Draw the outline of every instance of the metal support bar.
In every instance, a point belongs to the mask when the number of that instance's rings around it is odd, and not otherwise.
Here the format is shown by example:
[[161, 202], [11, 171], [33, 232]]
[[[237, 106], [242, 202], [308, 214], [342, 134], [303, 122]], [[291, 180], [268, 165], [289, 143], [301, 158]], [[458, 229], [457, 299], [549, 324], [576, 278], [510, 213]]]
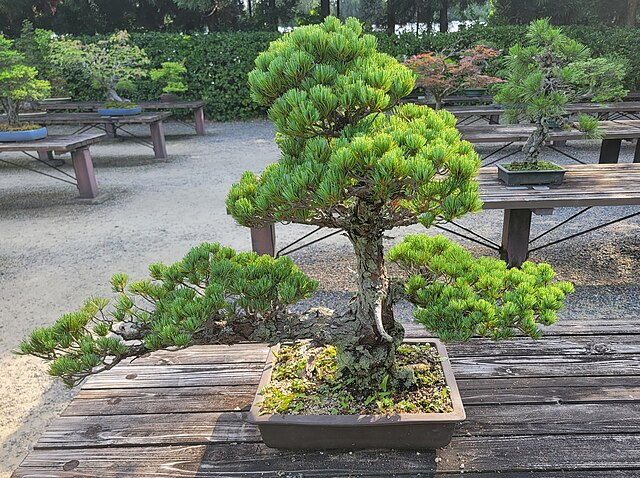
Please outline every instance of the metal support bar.
[[499, 248], [499, 244], [498, 244], [491, 240], [477, 233], [469, 228], [466, 227], [452, 221], [450, 221], [447, 223], [457, 227], [462, 230], [492, 245], [496, 248]]
[[558, 148], [553, 145], [550, 144], [546, 146], [568, 158], [581, 164], [587, 164], [587, 163], [565, 152]]
[[282, 248], [277, 252], [276, 257], [277, 257], [284, 253], [286, 250], [295, 245], [319, 231], [324, 228], [321, 226], [319, 226], [312, 231], [302, 236], [296, 240]]
[[486, 163], [482, 166], [489, 166], [494, 164], [497, 162], [501, 161], [521, 152], [519, 149], [500, 157], [493, 160], [488, 163]]
[[586, 207], [577, 213], [544, 232], [533, 238], [529, 240], [529, 244], [541, 238], [557, 229], [566, 224], [577, 217], [591, 209], [593, 207]]
[[72, 182], [44, 172], [22, 165], [4, 159], [0, 159], [0, 163], [1, 162], [12, 165], [12, 166], [20, 168], [49, 177], [56, 180], [67, 183], [72, 185], [77, 186], [77, 182]]
[[481, 241], [465, 235], [456, 231], [449, 229], [435, 223], [432, 227], [445, 231], [459, 237], [461, 237], [470, 241], [478, 244], [488, 248], [492, 250], [499, 251], [499, 248], [494, 246], [490, 244], [487, 244]]
[[574, 238], [585, 234], [605, 227], [614, 224], [634, 217], [640, 215], [640, 211], [635, 213], [634, 213], [603, 224], [594, 227], [571, 235], [549, 243], [530, 249], [530, 253], [553, 245], [554, 245]]
[[[338, 230], [323, 236], [308, 243], [302, 245], [296, 248], [292, 249], [287, 252], [287, 254], [290, 254], [298, 251], [312, 245], [322, 241], [338, 234], [342, 233], [343, 231], [342, 229], [338, 229]], [[281, 251], [280, 250], [276, 256], [277, 257], [279, 257]]]
[[503, 150], [514, 143], [515, 142], [510, 142], [506, 144], [505, 144], [489, 154], [483, 157], [481, 160], [484, 161], [489, 158], [495, 154], [496, 154]]

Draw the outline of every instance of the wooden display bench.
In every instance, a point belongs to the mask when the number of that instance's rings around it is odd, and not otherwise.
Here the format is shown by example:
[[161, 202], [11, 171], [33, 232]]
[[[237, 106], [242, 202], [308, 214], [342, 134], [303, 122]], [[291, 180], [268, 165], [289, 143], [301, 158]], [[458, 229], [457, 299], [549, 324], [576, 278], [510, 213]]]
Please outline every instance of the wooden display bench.
[[[98, 143], [106, 138], [106, 134], [84, 134], [80, 135], [52, 135], [40, 140], [24, 142], [0, 143], [0, 153], [7, 152], [21, 152], [49, 166], [68, 178], [61, 178], [8, 161], [0, 158], [1, 161], [51, 177], [68, 183], [75, 184], [79, 192], [79, 199], [92, 203], [98, 203], [107, 199], [107, 195], [99, 193], [91, 156], [89, 148], [92, 144]], [[51, 161], [53, 154], [71, 153], [76, 178], [58, 169]], [[37, 153], [37, 157], [29, 153]]]

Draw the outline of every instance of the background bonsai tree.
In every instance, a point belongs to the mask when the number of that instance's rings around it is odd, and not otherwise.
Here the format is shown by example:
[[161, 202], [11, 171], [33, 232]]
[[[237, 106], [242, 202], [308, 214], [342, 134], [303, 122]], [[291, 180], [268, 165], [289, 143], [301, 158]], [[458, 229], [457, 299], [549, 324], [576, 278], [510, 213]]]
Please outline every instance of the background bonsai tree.
[[[518, 44], [510, 48], [506, 63], [506, 82], [500, 85], [495, 101], [506, 106], [508, 121], [515, 122], [525, 119], [537, 126], [523, 147], [524, 161], [511, 166], [518, 169], [541, 169], [537, 162], [541, 149], [549, 136], [549, 124], [554, 122], [561, 126], [565, 123], [566, 105], [571, 102], [580, 101], [600, 102], [619, 99], [627, 93], [622, 82], [625, 75], [625, 66], [623, 62], [610, 58], [592, 58], [589, 48], [563, 34], [561, 29], [550, 26], [548, 20], [540, 19], [531, 23], [526, 34], [526, 46]], [[588, 135], [596, 133], [597, 121], [585, 118], [580, 120], [580, 129]]]
[[52, 45], [52, 62], [63, 70], [70, 70], [87, 76], [95, 86], [103, 91], [107, 100], [118, 102], [124, 101], [119, 92], [132, 89], [133, 80], [147, 75], [146, 71], [149, 61], [144, 51], [137, 46], [129, 44], [129, 34], [125, 31], [121, 31], [112, 35], [106, 40], [101, 40], [95, 43], [83, 43], [77, 40], [62, 39]]
[[183, 81], [186, 70], [184, 64], [177, 62], [162, 62], [161, 68], [152, 70], [150, 72], [150, 76], [152, 80], [164, 85], [162, 89], [162, 93], [169, 95], [175, 95], [183, 93], [187, 91], [187, 86]]
[[416, 86], [424, 88], [432, 93], [434, 97], [436, 110], [441, 109], [444, 97], [465, 88], [481, 88], [504, 81], [500, 78], [484, 75], [483, 70], [487, 65], [487, 61], [498, 56], [500, 52], [483, 45], [478, 45], [473, 48], [461, 51], [446, 53], [438, 53], [430, 52], [413, 56], [407, 59], [404, 64], [417, 74]]
[[467, 338], [475, 333], [508, 338], [516, 329], [538, 337], [537, 323], [551, 324], [571, 284], [554, 284], [550, 266], [527, 264], [520, 270], [508, 270], [504, 262], [494, 259], [473, 260], [468, 253], [443, 238], [409, 238], [390, 253], [393, 260], [408, 271], [406, 286], [394, 288], [387, 272], [383, 250], [383, 233], [390, 228], [420, 222], [427, 226], [480, 209], [475, 176], [480, 160], [470, 144], [461, 140], [451, 113], [411, 104], [393, 106], [414, 87], [413, 73], [388, 55], [377, 52], [375, 37], [363, 34], [361, 25], [353, 18], [344, 23], [330, 16], [322, 24], [302, 27], [276, 41], [256, 59], [256, 68], [248, 77], [254, 99], [269, 107], [269, 117], [275, 122], [282, 157], [259, 176], [247, 171], [229, 193], [226, 206], [241, 224], [257, 228], [279, 220], [342, 229], [352, 243], [357, 263], [357, 291], [348, 311], [332, 315], [325, 310], [313, 310], [298, 315], [286, 307], [311, 293], [317, 285], [296, 269], [290, 259], [235, 252], [215, 244], [204, 244], [190, 251], [182, 261], [170, 266], [152, 264], [149, 280], [129, 282], [125, 274], [116, 274], [111, 283], [118, 297], [109, 311], [106, 299], [90, 299], [80, 311], [63, 316], [55, 325], [34, 331], [19, 350], [51, 361], [50, 373], [72, 383], [91, 373], [109, 368], [123, 358], [165, 347], [181, 347], [193, 343], [226, 343], [243, 339], [276, 341], [308, 338], [335, 346], [337, 372], [343, 385], [358, 396], [378, 390], [382, 383], [398, 387], [413, 385], [413, 371], [394, 366], [395, 351], [403, 339], [404, 329], [394, 318], [392, 304], [402, 294], [423, 309], [418, 316], [432, 331], [446, 338]]
[[[19, 112], [24, 103], [44, 99], [49, 93], [49, 82], [37, 79], [38, 73], [36, 69], [24, 64], [25, 58], [13, 48], [13, 42], [0, 34], [0, 104], [6, 113], [8, 126], [12, 130], [19, 130]], [[26, 129], [34, 129], [29, 124]]]

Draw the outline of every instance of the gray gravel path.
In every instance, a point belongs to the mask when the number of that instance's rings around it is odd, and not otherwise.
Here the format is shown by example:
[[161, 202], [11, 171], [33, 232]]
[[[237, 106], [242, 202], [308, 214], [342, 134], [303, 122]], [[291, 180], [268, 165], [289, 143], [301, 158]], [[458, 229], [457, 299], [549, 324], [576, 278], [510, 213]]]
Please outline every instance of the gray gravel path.
[[[258, 172], [278, 157], [271, 125], [265, 121], [240, 123], [208, 124], [208, 135], [199, 138], [181, 124], [167, 124], [169, 160], [153, 160], [151, 151], [134, 143], [117, 139], [92, 147], [99, 188], [113, 197], [101, 205], [81, 205], [73, 201], [74, 187], [0, 163], [0, 369], [5, 382], [0, 394], [0, 477], [9, 476], [50, 421], [62, 410], [74, 394], [46, 377], [44, 365], [39, 360], [11, 355], [21, 339], [35, 327], [51, 324], [60, 314], [77, 308], [88, 295], [109, 295], [108, 279], [115, 271], [124, 271], [137, 278], [145, 274], [147, 265], [158, 260], [168, 262], [179, 259], [190, 247], [204, 241], [217, 241], [243, 251], [250, 248], [248, 232], [225, 214], [224, 200], [230, 186], [247, 169]], [[532, 260], [551, 262], [561, 279], [574, 281], [577, 288], [560, 317], [575, 319], [622, 317], [640, 317], [639, 287], [636, 270], [640, 259], [639, 222], [636, 218], [534, 253]], [[291, 255], [310, 276], [321, 281], [321, 290], [308, 302], [330, 306], [347, 300], [354, 284], [352, 255], [346, 238], [338, 236]], [[461, 220], [492, 240], [499, 241], [502, 215], [497, 211], [488, 211]], [[563, 235], [640, 208], [596, 208], [562, 230]], [[592, 162], [597, 162], [597, 148], [592, 142], [581, 142], [568, 147], [575, 155]], [[567, 208], [547, 217], [534, 216], [533, 234], [576, 211]], [[310, 228], [278, 225], [279, 245], [289, 243]], [[389, 243], [397, 242], [405, 233], [423, 232], [420, 226], [389, 231]], [[45, 168], [24, 157], [2, 156], [45, 171]], [[621, 154], [624, 162], [631, 162], [633, 145], [626, 143]], [[462, 240], [475, 254], [492, 254], [481, 247]], [[562, 163], [566, 159], [554, 153], [548, 157]], [[410, 318], [409, 307], [400, 309], [401, 316]], [[67, 159], [66, 170], [72, 170]]]

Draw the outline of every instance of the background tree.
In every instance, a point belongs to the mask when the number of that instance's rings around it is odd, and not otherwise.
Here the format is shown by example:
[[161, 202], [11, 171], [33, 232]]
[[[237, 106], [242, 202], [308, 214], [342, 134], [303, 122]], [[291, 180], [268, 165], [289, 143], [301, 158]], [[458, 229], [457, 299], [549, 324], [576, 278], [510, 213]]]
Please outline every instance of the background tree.
[[[574, 101], [592, 101], [597, 102], [619, 99], [627, 94], [621, 83], [625, 74], [625, 65], [619, 61], [608, 58], [592, 58], [590, 50], [580, 43], [564, 35], [560, 29], [552, 27], [547, 20], [536, 20], [529, 26], [526, 37], [527, 42], [525, 46], [517, 44], [510, 48], [506, 63], [506, 82], [498, 86], [499, 91], [495, 98], [496, 102], [506, 106], [508, 119], [514, 122], [525, 118], [537, 127], [523, 147], [525, 167], [529, 169], [539, 169], [535, 164], [542, 148], [549, 137], [549, 124], [552, 120], [563, 126], [567, 103]], [[597, 122], [585, 120], [581, 123], [587, 134], [594, 132]]]
[[129, 44], [129, 37], [127, 31], [121, 31], [112, 35], [106, 40], [85, 44], [77, 40], [61, 40], [53, 44], [52, 62], [60, 68], [82, 73], [86, 76], [99, 88], [103, 90], [107, 100], [122, 102], [119, 91], [128, 89], [132, 80], [147, 75], [146, 68], [150, 62], [143, 50], [136, 46]]
[[417, 74], [416, 86], [424, 88], [434, 96], [436, 110], [440, 110], [445, 96], [466, 88], [483, 88], [489, 85], [503, 82], [500, 78], [484, 75], [483, 70], [487, 64], [487, 61], [498, 56], [500, 52], [482, 45], [477, 45], [476, 47], [462, 51], [446, 53], [436, 53], [430, 52], [413, 56], [407, 59], [404, 64]]
[[25, 65], [25, 57], [13, 48], [13, 42], [0, 35], [0, 104], [7, 116], [7, 121], [10, 127], [16, 128], [19, 123], [19, 111], [24, 102], [41, 100], [49, 94], [49, 82], [37, 78], [38, 73], [35, 68]]

